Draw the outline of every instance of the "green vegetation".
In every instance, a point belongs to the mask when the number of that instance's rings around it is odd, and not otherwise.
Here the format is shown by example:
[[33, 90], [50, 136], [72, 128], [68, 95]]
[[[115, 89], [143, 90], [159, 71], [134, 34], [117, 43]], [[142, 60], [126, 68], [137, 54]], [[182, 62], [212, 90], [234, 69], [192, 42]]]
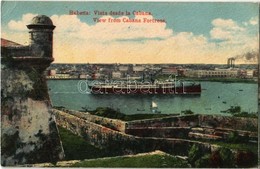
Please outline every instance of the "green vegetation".
[[257, 83], [257, 81], [253, 79], [249, 79], [233, 78], [206, 78], [204, 79], [196, 78], [193, 80], [200, 81], [205, 81], [216, 82], [231, 83]]
[[141, 156], [125, 157], [118, 157], [102, 159], [102, 157], [108, 156], [108, 154], [105, 154], [103, 150], [95, 147], [91, 145], [82, 138], [59, 126], [59, 130], [61, 139], [65, 153], [65, 160], [73, 160], [94, 159], [90, 161], [82, 161], [67, 167], [140, 167], [152, 168], [163, 167], [167, 168], [174, 167], [186, 167], [184, 168], [190, 167], [189, 163], [185, 160], [179, 159], [173, 156], [166, 154], [151, 154]]
[[232, 143], [239, 143], [240, 142], [240, 138], [238, 134], [239, 133], [235, 131], [230, 133], [229, 133], [227, 137], [227, 142]]
[[218, 141], [206, 141], [211, 144], [215, 144], [223, 147], [236, 150], [245, 151], [251, 151], [256, 154], [257, 154], [258, 150], [258, 146], [257, 144], [249, 143], [251, 144], [247, 143], [230, 143]]
[[120, 167], [137, 168], [135, 167], [142, 168], [186, 168], [190, 167], [190, 166], [187, 161], [180, 159], [170, 155], [164, 154], [150, 154], [141, 156], [123, 157], [118, 157], [107, 159], [99, 159], [88, 161], [83, 161], [75, 164], [70, 167], [111, 167], [109, 168], [116, 167]]
[[183, 110], [185, 111], [181, 111], [181, 114], [187, 115], [191, 115], [195, 113], [194, 112], [190, 110]]
[[188, 154], [188, 159], [192, 166], [198, 168], [210, 168], [212, 167], [216, 168], [223, 167], [235, 167], [235, 162], [234, 160], [235, 158], [231, 150], [227, 148], [223, 147], [221, 147], [215, 151], [211, 152], [213, 153], [207, 152], [209, 153], [203, 152], [203, 151], [199, 146], [194, 144], [191, 148]]
[[241, 107], [239, 106], [231, 106], [230, 108], [224, 111], [221, 112], [226, 113], [232, 114], [234, 117], [241, 117], [254, 118], [258, 118], [258, 114], [256, 113], [241, 112]]
[[207, 154], [203, 156], [196, 161], [195, 162], [195, 167], [198, 168], [209, 168], [210, 167], [209, 162], [211, 156], [208, 154]]
[[232, 115], [235, 117], [241, 117], [254, 118], [258, 118], [258, 114], [256, 113], [240, 112], [242, 113], [236, 113]]
[[53, 106], [54, 109], [63, 110], [66, 108], [63, 106]]
[[202, 155], [203, 155], [201, 150], [200, 149], [197, 145], [193, 144], [193, 146], [191, 148], [188, 153], [188, 158], [189, 162], [193, 165], [191, 166], [195, 166], [195, 162], [200, 159]]
[[242, 112], [241, 111], [241, 107], [239, 106], [231, 106], [230, 108], [224, 111], [221, 112], [226, 113], [228, 113], [233, 114]]
[[[90, 114], [113, 119], [117, 119], [125, 121], [129, 121], [145, 119], [158, 118], [170, 116], [172, 116], [173, 115], [165, 114], [139, 114], [127, 115], [122, 113], [118, 110], [115, 110], [111, 108], [107, 107], [99, 107], [94, 111], [88, 111]], [[85, 111], [87, 110], [82, 110]]]
[[231, 132], [227, 137], [225, 141], [218, 140], [214, 140], [196, 139], [195, 140], [202, 142], [213, 144], [223, 147], [235, 150], [243, 151], [247, 151], [252, 152], [256, 154], [257, 154], [258, 149], [258, 145], [255, 143], [253, 143], [249, 142], [249, 138], [245, 136], [244, 137], [240, 137], [237, 132], [233, 131], [235, 132]]
[[230, 149], [223, 147], [222, 147], [218, 150], [220, 155], [221, 159], [220, 167], [229, 167], [227, 168], [235, 167], [234, 158], [234, 156]]
[[91, 145], [81, 137], [80, 137], [61, 127], [59, 127], [59, 131], [65, 154], [65, 160], [78, 160], [95, 158], [104, 157], [105, 155], [102, 150], [95, 147]]

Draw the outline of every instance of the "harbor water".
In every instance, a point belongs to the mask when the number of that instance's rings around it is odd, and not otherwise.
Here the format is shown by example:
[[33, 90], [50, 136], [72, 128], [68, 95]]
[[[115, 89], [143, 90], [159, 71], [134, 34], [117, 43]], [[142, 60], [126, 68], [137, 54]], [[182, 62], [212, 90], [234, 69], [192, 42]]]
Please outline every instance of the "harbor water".
[[123, 113], [128, 114], [151, 113], [150, 107], [152, 102], [156, 103], [160, 112], [164, 114], [172, 114], [179, 113], [182, 111], [189, 110], [199, 114], [221, 114], [221, 111], [224, 111], [228, 109], [232, 106], [240, 106], [242, 110], [250, 113], [257, 112], [257, 103], [258, 105], [257, 96], [257, 84], [247, 83], [233, 83], [211, 82], [201, 82], [202, 90], [201, 95], [126, 95], [107, 94], [103, 95], [94, 95], [87, 92], [83, 93], [79, 91], [78, 86], [79, 80], [48, 80], [48, 84], [49, 92], [53, 106], [62, 106], [68, 109], [78, 110], [82, 110], [82, 107], [86, 107], [89, 110], [94, 110], [98, 107], [109, 107], [120, 110]]

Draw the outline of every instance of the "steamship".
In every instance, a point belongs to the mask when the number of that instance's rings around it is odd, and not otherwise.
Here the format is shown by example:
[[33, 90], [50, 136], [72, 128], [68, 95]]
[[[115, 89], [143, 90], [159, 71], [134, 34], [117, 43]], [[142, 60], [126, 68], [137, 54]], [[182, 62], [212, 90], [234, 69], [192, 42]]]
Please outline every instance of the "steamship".
[[196, 82], [176, 81], [169, 81], [161, 82], [157, 81], [153, 83], [147, 82], [126, 82], [122, 81], [120, 82], [96, 82], [88, 83], [88, 87], [91, 93], [94, 94], [173, 94], [177, 95], [182, 94], [188, 94], [197, 95], [201, 94], [201, 84]]

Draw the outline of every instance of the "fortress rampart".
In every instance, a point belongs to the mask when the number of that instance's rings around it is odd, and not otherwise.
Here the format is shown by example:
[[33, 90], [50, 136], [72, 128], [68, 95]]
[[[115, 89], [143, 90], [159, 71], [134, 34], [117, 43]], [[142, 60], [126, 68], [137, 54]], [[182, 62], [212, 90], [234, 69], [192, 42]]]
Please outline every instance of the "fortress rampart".
[[[201, 119], [223, 118], [216, 116], [209, 116], [206, 118], [207, 115], [195, 115], [183, 116], [169, 117], [154, 119], [141, 120], [126, 122], [120, 120], [110, 119], [112, 122], [110, 127], [108, 124], [109, 120], [108, 118], [101, 117], [82, 112], [66, 110], [66, 112], [54, 109], [53, 111], [56, 116], [57, 122], [58, 125], [69, 130], [75, 134], [79, 135], [93, 145], [98, 147], [115, 155], [133, 154], [143, 152], [158, 150], [164, 151], [171, 154], [178, 155], [187, 156], [189, 150], [193, 144], [199, 145], [205, 153], [210, 153], [219, 147], [219, 146], [200, 141], [195, 139], [209, 139], [214, 140], [221, 139], [225, 139], [225, 137], [216, 136], [216, 132], [221, 133], [221, 129], [223, 130], [222, 133], [227, 133], [234, 131], [233, 129], [223, 128], [215, 129], [209, 126], [203, 127], [199, 125], [206, 123]], [[245, 133], [253, 139], [257, 138], [257, 132], [245, 131], [238, 131], [238, 133], [242, 138]], [[244, 122], [244, 126], [249, 122], [253, 123], [257, 127], [256, 119], [247, 119], [248, 121]], [[242, 118], [234, 118], [239, 121], [244, 119]], [[229, 120], [233, 117], [225, 117]]]
[[51, 110], [52, 106], [49, 98], [47, 85], [43, 71], [54, 61], [52, 54], [52, 32], [55, 27], [49, 17], [42, 15], [40, 15], [33, 18], [31, 24], [27, 25], [27, 26], [30, 31], [31, 42], [29, 46], [24, 46], [17, 44], [14, 46], [1, 46], [1, 59], [2, 63], [1, 68], [1, 124], [1, 164], [4, 166], [10, 166], [22, 164], [49, 162], [54, 163], [62, 159], [64, 155], [57, 128], [54, 115]]

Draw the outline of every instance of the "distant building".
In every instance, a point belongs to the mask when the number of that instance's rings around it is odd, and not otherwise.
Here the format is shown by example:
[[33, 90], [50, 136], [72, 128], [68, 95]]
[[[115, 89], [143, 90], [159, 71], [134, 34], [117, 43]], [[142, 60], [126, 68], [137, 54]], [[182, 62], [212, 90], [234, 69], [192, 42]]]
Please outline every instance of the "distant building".
[[66, 73], [57, 73], [54, 75], [47, 76], [47, 79], [70, 79], [73, 78], [69, 75], [71, 74]]
[[186, 70], [184, 73], [185, 76], [190, 77], [206, 78], [223, 77], [238, 77], [239, 73], [239, 70], [237, 69], [223, 69], [207, 70], [194, 70], [188, 69], [190, 70]]
[[258, 77], [258, 70], [254, 70], [253, 72], [253, 76], [256, 77]]
[[129, 71], [129, 67], [126, 65], [120, 65], [118, 68], [120, 72], [128, 72]]
[[112, 78], [115, 79], [120, 79], [122, 77], [122, 73], [118, 71], [119, 72], [112, 72]]
[[133, 66], [133, 71], [136, 72], [143, 72], [145, 68], [144, 66]]
[[48, 71], [48, 75], [51, 76], [55, 76], [56, 74], [56, 70], [51, 69], [51, 70]]
[[1, 38], [1, 47], [24, 47], [22, 45], [15, 42], [10, 41], [6, 39]]
[[162, 68], [162, 74], [167, 75], [171, 75], [172, 74], [177, 75], [178, 74], [178, 70], [174, 67], [171, 67], [167, 68]]
[[246, 77], [249, 78], [253, 78], [254, 74], [254, 70], [247, 70], [246, 73]]
[[214, 70], [197, 70], [197, 77], [237, 77], [238, 75], [238, 70], [236, 69], [216, 69]]
[[79, 74], [79, 79], [85, 79], [89, 78], [89, 76], [85, 74]]
[[100, 73], [94, 73], [92, 76], [93, 79], [98, 79], [102, 77], [102, 74]]

